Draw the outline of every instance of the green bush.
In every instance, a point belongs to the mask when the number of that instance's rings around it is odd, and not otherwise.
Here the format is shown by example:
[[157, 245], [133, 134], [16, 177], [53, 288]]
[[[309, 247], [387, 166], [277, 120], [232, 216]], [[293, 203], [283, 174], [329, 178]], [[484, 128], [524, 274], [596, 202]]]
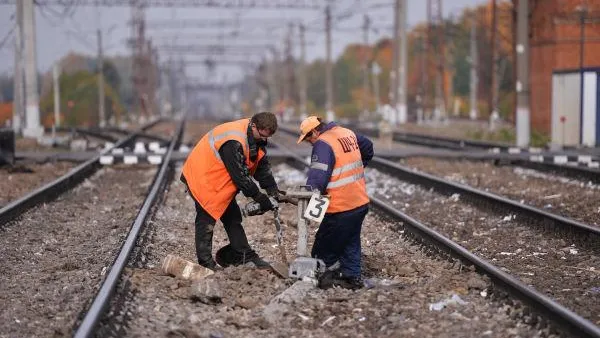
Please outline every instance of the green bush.
[[550, 136], [544, 133], [535, 130], [531, 130], [531, 137], [530, 142], [531, 146], [536, 147], [543, 147], [547, 145], [551, 142], [551, 140]]

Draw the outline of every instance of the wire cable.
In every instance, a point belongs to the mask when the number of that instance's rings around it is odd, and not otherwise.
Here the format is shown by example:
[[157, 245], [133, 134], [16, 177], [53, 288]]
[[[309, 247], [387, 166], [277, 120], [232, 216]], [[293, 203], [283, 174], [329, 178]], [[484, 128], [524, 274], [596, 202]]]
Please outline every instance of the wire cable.
[[11, 38], [15, 30], [16, 25], [13, 25], [13, 26], [0, 42], [0, 50], [6, 45], [9, 40], [10, 36]]

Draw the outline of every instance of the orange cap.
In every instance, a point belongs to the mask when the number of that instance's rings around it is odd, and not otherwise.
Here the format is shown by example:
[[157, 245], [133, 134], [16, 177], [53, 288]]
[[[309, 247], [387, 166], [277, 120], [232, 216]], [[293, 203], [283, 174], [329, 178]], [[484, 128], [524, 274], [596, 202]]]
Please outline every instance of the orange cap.
[[320, 119], [316, 116], [310, 116], [305, 119], [302, 122], [300, 126], [300, 130], [301, 134], [297, 142], [297, 144], [301, 143], [309, 132], [315, 128], [321, 123]]

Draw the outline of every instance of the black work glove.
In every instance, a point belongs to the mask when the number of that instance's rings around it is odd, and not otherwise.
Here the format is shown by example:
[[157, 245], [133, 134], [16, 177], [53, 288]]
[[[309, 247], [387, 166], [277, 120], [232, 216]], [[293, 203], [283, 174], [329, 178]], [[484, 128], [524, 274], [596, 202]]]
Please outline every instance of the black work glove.
[[266, 189], [267, 193], [269, 196], [274, 198], [279, 202], [281, 202], [281, 197], [287, 194], [286, 193], [286, 192], [282, 190], [279, 190], [277, 186], [273, 186]]
[[267, 193], [272, 197], [279, 203], [289, 203], [294, 205], [298, 205], [298, 199], [296, 198], [291, 197], [287, 196], [287, 192], [283, 190], [280, 190], [275, 186], [271, 188], [267, 188]]
[[265, 212], [271, 210], [275, 210], [276, 206], [273, 202], [266, 194], [262, 193], [259, 192], [256, 196], [253, 197], [254, 200], [260, 204], [261, 210]]

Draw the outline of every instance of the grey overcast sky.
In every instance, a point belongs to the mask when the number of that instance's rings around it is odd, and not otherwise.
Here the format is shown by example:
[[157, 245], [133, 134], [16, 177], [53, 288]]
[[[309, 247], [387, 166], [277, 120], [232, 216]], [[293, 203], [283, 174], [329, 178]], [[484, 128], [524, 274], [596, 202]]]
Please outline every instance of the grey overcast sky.
[[[105, 55], [124, 55], [130, 52], [124, 42], [132, 33], [127, 24], [132, 12], [128, 7], [97, 8], [80, 6], [76, 8], [72, 15], [62, 18], [56, 16], [62, 9], [59, 5], [44, 9], [36, 8], [37, 55], [38, 69], [43, 72], [48, 71], [52, 64], [71, 51], [92, 55], [96, 55], [96, 30], [100, 28], [103, 32]], [[205, 20], [235, 18], [237, 15], [242, 23], [240, 31], [252, 37], [246, 39], [240, 38], [231, 40], [231, 44], [246, 44], [270, 42], [283, 48], [283, 38], [288, 21], [302, 21], [308, 26], [306, 55], [308, 61], [325, 57], [324, 10], [223, 9], [211, 8], [151, 8], [146, 10], [146, 18], [150, 26], [152, 21], [169, 19], [174, 20]], [[348, 43], [362, 42], [363, 36], [361, 28], [364, 13], [368, 13], [374, 27], [383, 29], [370, 32], [370, 43], [384, 36], [391, 36], [393, 19], [393, 0], [336, 0], [333, 9], [334, 27], [339, 29], [332, 32], [332, 47], [333, 57], [337, 57]], [[14, 26], [14, 5], [0, 5], [0, 73], [12, 74], [14, 60], [12, 36], [8, 34]], [[182, 44], [188, 44], [199, 40], [190, 40], [194, 35], [215, 36], [221, 33], [231, 32], [232, 28], [191, 29], [149, 29], [148, 35], [154, 38], [157, 44], [167, 41]], [[490, 0], [444, 0], [442, 5], [444, 17], [459, 15], [464, 8], [486, 2]], [[426, 0], [408, 0], [408, 25], [412, 26], [426, 19]], [[229, 80], [235, 80], [243, 74], [241, 68], [234, 66], [218, 66], [218, 73], [212, 75], [216, 81], [220, 81], [225, 73]], [[274, 20], [281, 28], [266, 29], [256, 26], [243, 24], [245, 19], [262, 19], [268, 20], [270, 25]], [[188, 67], [188, 75], [206, 79], [205, 69], [200, 65]], [[299, 55], [297, 33], [294, 33], [293, 55]], [[343, 13], [353, 14], [336, 20]], [[160, 59], [166, 60], [166, 54], [161, 53]], [[243, 57], [258, 59], [260, 55]], [[185, 56], [189, 59], [194, 58], [193, 54]], [[195, 60], [203, 57], [196, 55]]]

